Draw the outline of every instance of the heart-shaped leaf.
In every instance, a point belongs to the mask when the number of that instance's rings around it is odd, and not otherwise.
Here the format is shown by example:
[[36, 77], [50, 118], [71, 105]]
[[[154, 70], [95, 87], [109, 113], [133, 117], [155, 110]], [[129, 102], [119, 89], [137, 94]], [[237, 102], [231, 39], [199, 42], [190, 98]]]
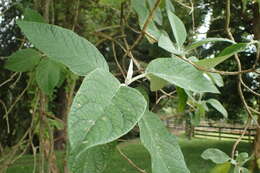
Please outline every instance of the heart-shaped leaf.
[[68, 119], [68, 131], [71, 149], [72, 151], [78, 147], [86, 149], [94, 146], [110, 142], [116, 139], [130, 131], [141, 118], [145, 112], [147, 104], [145, 99], [142, 94], [135, 89], [122, 85], [119, 82], [113, 75], [108, 72], [98, 68], [86, 76], [79, 90], [74, 99]]

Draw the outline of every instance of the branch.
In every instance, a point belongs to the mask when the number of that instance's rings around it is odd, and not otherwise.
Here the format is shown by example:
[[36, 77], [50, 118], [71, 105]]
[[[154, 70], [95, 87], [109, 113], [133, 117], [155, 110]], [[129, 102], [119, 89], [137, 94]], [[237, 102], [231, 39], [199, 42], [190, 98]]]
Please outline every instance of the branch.
[[238, 145], [240, 143], [246, 132], [249, 127], [251, 120], [250, 122], [251, 118], [249, 117], [248, 117], [246, 125], [242, 132], [242, 133], [239, 137], [235, 142], [232, 148], [231, 157], [233, 160], [235, 156], [235, 152]]
[[124, 158], [124, 159], [128, 161], [128, 163], [140, 172], [143, 173], [148, 173], [146, 171], [140, 168], [130, 159], [124, 154], [118, 146], [116, 147], [119, 152]]
[[204, 67], [200, 66], [196, 64], [192, 61], [184, 57], [180, 56], [178, 57], [192, 65], [199, 70], [202, 71], [213, 73], [217, 73], [223, 75], [237, 75], [250, 72], [255, 72], [255, 69], [253, 68], [245, 70], [241, 70], [241, 69], [238, 71], [231, 72], [227, 71], [223, 71], [212, 69], [208, 69]]
[[[235, 155], [235, 151], [237, 147], [237, 146], [240, 142], [245, 134], [246, 131], [250, 124], [250, 120], [252, 119], [256, 121], [256, 124], [259, 126], [258, 122], [254, 119], [253, 115], [245, 99], [242, 89], [241, 84], [244, 83], [241, 74], [238, 74], [238, 88], [239, 94], [243, 104], [244, 104], [246, 110], [249, 116], [247, 120], [246, 126], [245, 127], [241, 135], [237, 140], [233, 146], [232, 152], [231, 155], [233, 160]], [[229, 28], [230, 20], [230, 0], [226, 0], [226, 20], [225, 29], [228, 35], [231, 40], [235, 41], [233, 36]], [[240, 58], [239, 60], [238, 54], [235, 54], [235, 58], [237, 62], [238, 66], [238, 70], [241, 71], [242, 67], [241, 66]]]
[[13, 78], [19, 73], [17, 72], [16, 72], [12, 74], [10, 78], [0, 84], [0, 87], [4, 86], [5, 84], [13, 80]]
[[127, 53], [123, 56], [129, 55], [129, 54], [139, 43], [145, 34], [147, 32], [145, 32], [148, 26], [152, 20], [153, 18], [153, 14], [154, 16], [155, 11], [159, 5], [161, 1], [162, 0], [157, 0], [148, 17], [145, 22], [141, 31], [141, 33], [133, 44], [127, 51]]
[[115, 44], [112, 40], [112, 46], [113, 56], [116, 63], [120, 71], [124, 78], [125, 79], [126, 78], [125, 73], [123, 69], [118, 61], [115, 47]]

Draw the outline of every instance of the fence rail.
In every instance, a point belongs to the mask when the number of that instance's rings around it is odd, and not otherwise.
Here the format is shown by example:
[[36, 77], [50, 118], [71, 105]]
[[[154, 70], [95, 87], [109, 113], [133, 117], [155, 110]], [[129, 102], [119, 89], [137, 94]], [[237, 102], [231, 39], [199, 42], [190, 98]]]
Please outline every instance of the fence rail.
[[[194, 128], [193, 132], [193, 136], [196, 137], [200, 138], [203, 137], [218, 138], [219, 140], [224, 139], [237, 139], [240, 135], [241, 137], [242, 131], [245, 129], [241, 128], [233, 127], [229, 127], [211, 126], [202, 125]], [[256, 129], [254, 128], [248, 128], [242, 140], [252, 142], [256, 133]]]

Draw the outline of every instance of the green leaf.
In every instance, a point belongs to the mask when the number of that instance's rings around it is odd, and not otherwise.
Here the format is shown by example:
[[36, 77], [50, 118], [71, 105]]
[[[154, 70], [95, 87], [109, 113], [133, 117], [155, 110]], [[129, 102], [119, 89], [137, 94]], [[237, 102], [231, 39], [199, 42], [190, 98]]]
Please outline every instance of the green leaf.
[[237, 43], [239, 44], [234, 44], [224, 49], [217, 57], [213, 58], [204, 59], [194, 63], [198, 64], [196, 65], [202, 66], [208, 69], [214, 68], [216, 66], [221, 63], [235, 54], [244, 50], [247, 46], [247, 44], [245, 43]]
[[12, 71], [21, 72], [32, 71], [35, 67], [40, 61], [41, 56], [40, 55], [37, 51], [31, 48], [26, 48], [28, 49], [23, 49], [19, 50], [14, 53], [9, 57], [8, 57], [7, 61], [5, 65], [5, 68]]
[[174, 46], [176, 45], [174, 45], [169, 37], [169, 36], [166, 32], [162, 32], [162, 33], [160, 37], [158, 42], [158, 46], [162, 48], [171, 53], [179, 55], [182, 55], [183, 53], [182, 51], [178, 50], [179, 49]]
[[24, 19], [22, 20], [26, 21], [35, 22], [45, 23], [45, 21], [43, 17], [36, 11], [32, 9], [28, 8], [26, 8], [23, 15], [24, 15]]
[[183, 23], [175, 14], [168, 10], [167, 12], [168, 16], [171, 26], [173, 33], [174, 36], [177, 44], [179, 48], [181, 48], [186, 39], [187, 35], [187, 33], [185, 27]]
[[210, 172], [211, 173], [229, 173], [231, 167], [231, 163], [229, 162], [225, 162], [227, 163], [220, 164], [215, 166]]
[[[144, 0], [131, 0], [131, 5], [133, 10], [138, 14], [139, 24], [141, 29], [143, 29], [143, 27], [148, 17], [150, 12], [146, 4], [146, 1]], [[146, 34], [147, 39], [152, 43], [158, 41], [161, 33], [157, 27], [156, 26], [154, 22], [155, 21], [151, 21], [148, 25], [145, 32]]]
[[219, 87], [223, 87], [224, 86], [224, 82], [222, 76], [220, 74], [216, 73], [206, 73], [206, 75], [208, 75], [211, 80]]
[[75, 73], [79, 75], [85, 75], [94, 70], [98, 68], [102, 68], [108, 71], [108, 66], [102, 54], [97, 50], [95, 46], [83, 38], [71, 31], [54, 25], [44, 24], [43, 23], [31, 22], [19, 21], [18, 24], [21, 29], [26, 36], [33, 45], [37, 48], [43, 52], [50, 58], [55, 61], [57, 61], [67, 66]]
[[171, 1], [172, 0], [165, 0], [166, 6], [166, 10], [171, 12], [174, 13], [175, 11], [175, 9]]
[[147, 77], [149, 78], [150, 82], [150, 90], [152, 91], [156, 91], [161, 89], [168, 84], [170, 84], [165, 80], [160, 78], [152, 74], [148, 74]]
[[183, 155], [177, 141], [177, 138], [167, 131], [167, 130], [157, 115], [147, 111], [139, 123], [140, 131], [140, 136], [142, 144], [146, 147], [149, 152], [151, 156], [152, 164], [152, 169], [153, 173], [188, 173], [190, 172], [187, 167], [185, 163]]
[[[108, 143], [122, 136], [131, 130], [142, 117], [146, 109], [147, 104], [145, 99], [141, 93], [134, 89], [120, 84], [118, 80], [110, 73], [102, 69], [97, 69], [85, 77], [81, 86], [74, 99], [68, 119], [68, 134], [72, 153], [75, 150], [84, 152], [83, 151], [94, 146]], [[80, 156], [81, 152], [78, 153]]]
[[[151, 75], [155, 76], [184, 89], [189, 90], [196, 92], [206, 92], [219, 93], [218, 89], [214, 86], [213, 82], [212, 82], [205, 77], [202, 72], [198, 70], [190, 64], [178, 58], [157, 58], [148, 64], [146, 71], [148, 77], [151, 77]], [[153, 82], [152, 79], [151, 82]]]
[[45, 58], [44, 59], [43, 58], [38, 66], [37, 65], [36, 72], [36, 81], [39, 87], [44, 93], [48, 95], [52, 94], [53, 90], [58, 83], [59, 83], [60, 75], [60, 65], [57, 63], [49, 59]]
[[248, 44], [246, 43], [236, 43], [238, 44], [234, 44], [226, 48], [222, 51], [220, 53], [218, 56], [222, 57], [220, 56], [234, 55], [234, 54], [239, 52], [244, 51]]
[[249, 157], [248, 153], [244, 152], [240, 153], [239, 153], [236, 159], [237, 162], [239, 166], [243, 166], [245, 163], [251, 159], [251, 157]]
[[178, 112], [184, 112], [185, 110], [186, 103], [188, 99], [188, 95], [186, 93], [184, 89], [177, 87], [176, 88], [176, 89], [178, 97], [178, 109], [177, 107]]
[[230, 160], [231, 158], [225, 153], [218, 149], [212, 148], [210, 148], [206, 150], [202, 153], [201, 157], [206, 160], [210, 160], [217, 164], [221, 164], [226, 162]]
[[96, 146], [85, 151], [80, 155], [77, 155], [77, 153], [70, 153], [69, 158], [69, 163], [68, 163], [70, 171], [74, 173], [101, 173], [104, 171], [108, 164], [112, 154], [113, 154], [114, 150], [114, 144], [108, 143], [110, 144], [107, 144]]
[[223, 106], [218, 100], [214, 99], [211, 99], [207, 100], [207, 102], [208, 103], [218, 111], [226, 118], [228, 118], [228, 114], [226, 110]]
[[186, 51], [190, 51], [197, 48], [197, 47], [201, 46], [210, 42], [218, 42], [220, 41], [225, 42], [236, 43], [233, 41], [228, 39], [222, 38], [208, 38], [201, 40], [193, 43], [188, 46], [187, 45]]

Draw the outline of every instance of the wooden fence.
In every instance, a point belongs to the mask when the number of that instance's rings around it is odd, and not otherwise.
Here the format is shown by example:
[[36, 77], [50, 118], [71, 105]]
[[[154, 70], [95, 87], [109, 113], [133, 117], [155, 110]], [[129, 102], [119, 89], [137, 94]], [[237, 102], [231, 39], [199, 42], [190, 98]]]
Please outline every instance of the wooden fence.
[[[193, 131], [193, 136], [196, 137], [201, 138], [205, 137], [214, 138], [218, 138], [219, 140], [226, 139], [238, 139], [239, 136], [241, 136], [243, 130], [244, 130], [243, 128], [229, 127], [213, 126], [201, 125], [196, 127], [195, 127]], [[254, 128], [248, 128], [243, 138], [241, 139], [244, 141], [252, 142], [256, 133], [256, 129]]]

